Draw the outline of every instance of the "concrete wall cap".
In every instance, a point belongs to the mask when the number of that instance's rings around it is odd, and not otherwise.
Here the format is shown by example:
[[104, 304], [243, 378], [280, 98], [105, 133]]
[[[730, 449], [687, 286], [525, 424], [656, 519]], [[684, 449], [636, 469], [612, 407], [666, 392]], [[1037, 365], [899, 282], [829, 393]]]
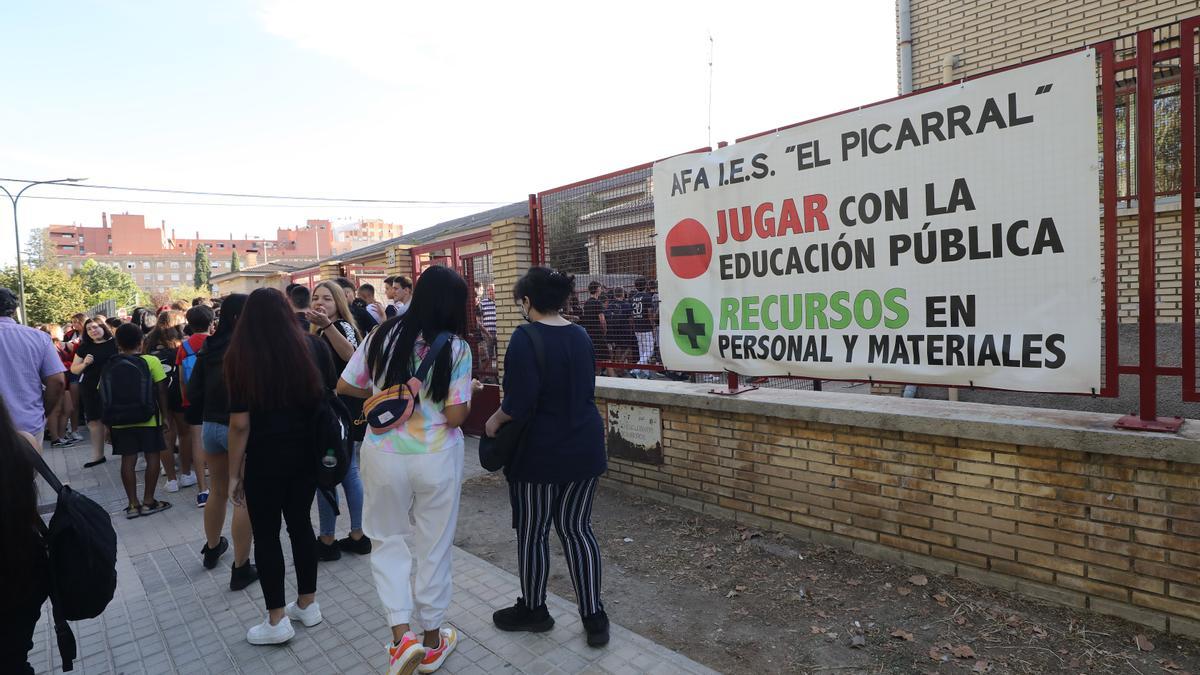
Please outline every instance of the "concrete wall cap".
[[734, 396], [712, 395], [709, 390], [723, 386], [599, 377], [596, 388], [596, 397], [614, 402], [690, 408], [705, 411], [758, 415], [786, 419], [997, 442], [1001, 443], [1200, 464], [1200, 421], [1186, 420], [1179, 434], [1122, 431], [1113, 427], [1119, 416], [1110, 414], [884, 396], [772, 389], [764, 388]]

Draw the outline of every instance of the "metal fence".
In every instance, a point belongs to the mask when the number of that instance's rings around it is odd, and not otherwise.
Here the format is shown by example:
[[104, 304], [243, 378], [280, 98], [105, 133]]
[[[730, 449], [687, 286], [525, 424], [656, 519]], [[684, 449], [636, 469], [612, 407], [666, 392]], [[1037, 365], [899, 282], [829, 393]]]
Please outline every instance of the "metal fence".
[[[1156, 419], [1158, 377], [1182, 377], [1182, 400], [1200, 402], [1200, 365], [1196, 357], [1197, 290], [1195, 211], [1197, 191], [1196, 67], [1200, 59], [1200, 16], [1095, 45], [1100, 63], [1096, 77], [1100, 111], [1097, 152], [1101, 161], [1103, 305], [1102, 389], [1095, 396], [1119, 397], [1121, 374], [1138, 376], [1139, 414], [1122, 419], [1121, 426], [1138, 429], [1177, 429], [1177, 422]], [[653, 291], [656, 259], [651, 177], [652, 161], [627, 169], [530, 195], [534, 261], [577, 275], [577, 295], [566, 311], [578, 317], [599, 344], [600, 367], [616, 371], [712, 382], [727, 377], [731, 391], [740, 386], [736, 374], [664, 373], [656, 349], [649, 357], [629, 340], [620, 321], [640, 278]], [[1158, 293], [1178, 283], [1181, 312], [1180, 368], [1160, 366], [1157, 347]], [[1122, 363], [1120, 326], [1122, 305], [1137, 308], [1137, 362]], [[618, 329], [596, 338], [597, 329], [585, 308], [591, 284], [599, 285], [599, 300], [607, 316], [618, 316]], [[1176, 198], [1180, 203], [1180, 233], [1161, 232], [1155, 205]], [[790, 378], [759, 378], [753, 385], [820, 389], [819, 381]], [[1137, 227], [1125, 234], [1118, 230], [1120, 209], [1136, 209]], [[1138, 195], [1154, 195], [1154, 199], [1138, 199]]]

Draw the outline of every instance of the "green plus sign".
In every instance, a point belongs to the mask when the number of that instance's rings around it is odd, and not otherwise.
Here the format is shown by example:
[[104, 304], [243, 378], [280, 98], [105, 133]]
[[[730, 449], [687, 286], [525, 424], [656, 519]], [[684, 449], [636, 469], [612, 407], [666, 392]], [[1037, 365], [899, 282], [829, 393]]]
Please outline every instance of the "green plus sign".
[[686, 355], [701, 356], [707, 353], [713, 337], [713, 319], [710, 310], [699, 300], [692, 298], [685, 298], [677, 306], [672, 314], [671, 325], [676, 344]]

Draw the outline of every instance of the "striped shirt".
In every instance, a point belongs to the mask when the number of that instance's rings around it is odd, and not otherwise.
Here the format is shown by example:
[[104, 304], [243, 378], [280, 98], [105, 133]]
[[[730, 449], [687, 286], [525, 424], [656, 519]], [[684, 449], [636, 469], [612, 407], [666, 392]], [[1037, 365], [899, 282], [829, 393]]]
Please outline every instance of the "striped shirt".
[[480, 308], [483, 327], [494, 336], [497, 328], [497, 310], [495, 301], [486, 296], [480, 299]]

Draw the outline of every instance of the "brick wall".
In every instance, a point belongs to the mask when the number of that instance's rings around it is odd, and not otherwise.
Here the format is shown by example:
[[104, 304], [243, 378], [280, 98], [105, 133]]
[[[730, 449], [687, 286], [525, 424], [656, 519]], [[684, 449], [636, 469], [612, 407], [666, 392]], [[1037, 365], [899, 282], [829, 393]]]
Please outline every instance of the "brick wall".
[[1196, 0], [911, 0], [911, 24], [913, 63], [913, 88], [919, 89], [941, 83], [942, 60], [945, 55], [960, 54], [963, 63], [955, 72], [955, 78], [969, 77], [1050, 54], [1155, 27], [1200, 14]]
[[531, 265], [530, 224], [528, 218], [515, 218], [497, 222], [491, 225], [492, 245], [492, 267], [496, 292], [498, 351], [498, 361], [501, 378], [508, 338], [523, 321], [518, 308], [510, 301], [512, 289], [519, 278], [527, 272]]
[[[1159, 213], [1156, 220], [1156, 250], [1155, 263], [1157, 296], [1156, 305], [1157, 320], [1161, 323], [1182, 321], [1182, 249], [1181, 216], [1179, 211]], [[1118, 221], [1118, 312], [1121, 323], [1133, 323], [1137, 321], [1138, 311], [1138, 223], [1136, 215], [1120, 217]]]
[[[610, 458], [609, 483], [702, 511], [719, 513], [763, 527], [789, 531], [803, 537], [1011, 589], [1062, 604], [1113, 614], [1163, 630], [1200, 637], [1200, 464], [1112, 455], [741, 413], [717, 412], [697, 406], [662, 405], [664, 464], [658, 466]], [[598, 402], [604, 415], [608, 402]]]

